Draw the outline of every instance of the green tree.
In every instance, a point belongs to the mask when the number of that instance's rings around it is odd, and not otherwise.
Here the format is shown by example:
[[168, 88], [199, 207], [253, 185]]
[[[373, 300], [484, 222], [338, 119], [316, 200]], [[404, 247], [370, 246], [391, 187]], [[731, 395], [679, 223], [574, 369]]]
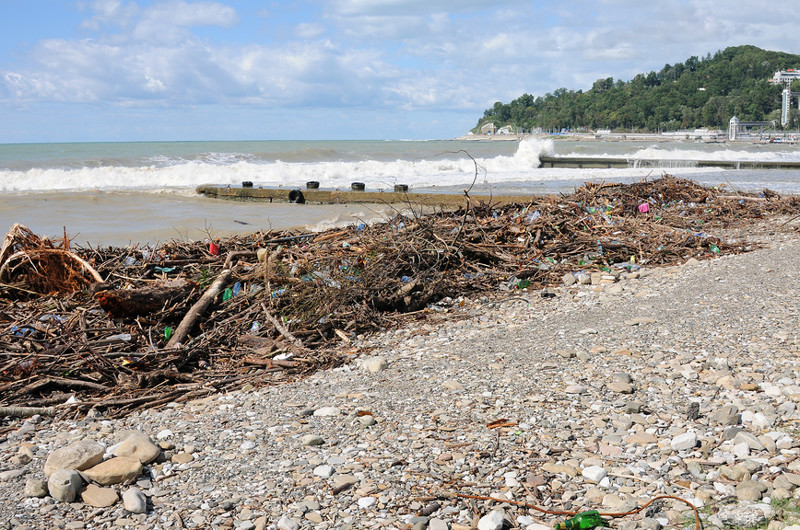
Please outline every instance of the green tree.
[[[498, 102], [485, 111], [476, 128], [491, 120], [499, 126], [509, 123], [524, 129], [539, 127], [546, 130], [566, 128], [575, 129], [580, 127], [649, 130], [678, 128], [725, 127], [733, 114], [746, 121], [768, 120], [780, 107], [781, 87], [768, 82], [776, 70], [800, 67], [800, 56], [781, 52], [766, 51], [753, 46], [738, 46], [707, 54], [705, 58], [691, 56], [682, 63], [666, 64], [661, 70], [638, 74], [629, 81], [615, 80], [611, 77], [597, 79], [587, 92], [559, 88], [540, 97], [524, 94], [509, 104]], [[800, 91], [797, 82], [792, 90]]]

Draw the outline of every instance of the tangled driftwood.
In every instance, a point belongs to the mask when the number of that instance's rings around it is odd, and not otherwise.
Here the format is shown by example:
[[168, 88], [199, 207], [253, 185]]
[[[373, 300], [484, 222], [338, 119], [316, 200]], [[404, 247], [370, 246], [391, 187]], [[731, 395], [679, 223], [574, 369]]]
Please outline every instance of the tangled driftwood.
[[[530, 203], [499, 206], [469, 201], [459, 210], [423, 215], [400, 215], [381, 225], [352, 227], [315, 234], [259, 233], [214, 242], [220, 252], [210, 252], [209, 242], [172, 241], [156, 248], [78, 248], [73, 259], [65, 237], [58, 263], [70, 264], [71, 275], [54, 275], [41, 285], [42, 264], [15, 258], [7, 268], [12, 286], [0, 286], [0, 406], [56, 407], [61, 411], [84, 413], [94, 408], [117, 416], [136, 409], [254, 385], [272, 384], [344, 362], [352, 337], [419, 318], [436, 318], [451, 298], [526, 288], [539, 288], [560, 282], [566, 274], [664, 264], [746, 251], [755, 247], [745, 241], [733, 242], [711, 235], [717, 229], [778, 213], [796, 216], [800, 211], [800, 199], [725, 193], [683, 180], [668, 177], [632, 185], [588, 184], [565, 196], [533, 197]], [[16, 227], [1, 257], [53, 247], [21, 227]], [[103, 277], [103, 285], [88, 285]], [[172, 293], [160, 298], [159, 290]]]
[[81, 257], [70, 251], [68, 238], [65, 234], [60, 246], [48, 239], [36, 236], [27, 228], [20, 224], [14, 224], [4, 238], [2, 249], [0, 249], [0, 282], [7, 284], [16, 284], [18, 288], [43, 294], [72, 292], [87, 287], [93, 283], [104, 281], [99, 273]]

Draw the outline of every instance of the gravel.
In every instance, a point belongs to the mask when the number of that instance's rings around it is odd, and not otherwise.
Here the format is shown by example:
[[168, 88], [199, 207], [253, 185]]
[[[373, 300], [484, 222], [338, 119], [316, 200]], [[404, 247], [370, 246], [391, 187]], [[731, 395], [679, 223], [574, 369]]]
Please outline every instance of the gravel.
[[[0, 441], [0, 528], [270, 528], [418, 528], [451, 529], [516, 527], [538, 529], [564, 519], [501, 501], [523, 501], [551, 510], [625, 512], [659, 495], [679, 496], [700, 509], [706, 528], [769, 523], [771, 530], [793, 523], [780, 507], [800, 496], [800, 410], [800, 329], [798, 323], [800, 236], [787, 229], [770, 234], [768, 227], [758, 234], [770, 247], [752, 253], [631, 274], [617, 282], [553, 287], [554, 298], [527, 291], [439, 304], [445, 321], [420, 323], [358, 340], [347, 351], [355, 362], [277, 387], [251, 389], [141, 412], [116, 421], [97, 416], [77, 420], [7, 419]], [[132, 429], [146, 433], [163, 451], [137, 478], [112, 486], [123, 500], [103, 509], [40, 495], [47, 455], [76, 441], [94, 441], [109, 447], [119, 442], [118, 433]], [[668, 499], [611, 523], [618, 528], [678, 528], [694, 522], [689, 506]], [[490, 496], [496, 500], [462, 499], [452, 494]]]

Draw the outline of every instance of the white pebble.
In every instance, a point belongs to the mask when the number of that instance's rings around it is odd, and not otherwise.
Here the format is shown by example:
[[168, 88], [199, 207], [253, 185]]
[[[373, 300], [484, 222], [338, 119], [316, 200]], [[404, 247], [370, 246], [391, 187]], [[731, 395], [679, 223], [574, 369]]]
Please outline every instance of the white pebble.
[[590, 466], [582, 470], [582, 476], [586, 479], [590, 481], [598, 483], [607, 476], [607, 472], [604, 468], [600, 466], [594, 465], [595, 466]]
[[322, 407], [314, 411], [313, 416], [318, 417], [326, 417], [337, 416], [341, 414], [340, 408], [331, 406], [329, 407]]
[[319, 465], [313, 469], [313, 474], [322, 478], [326, 479], [332, 476], [334, 470], [332, 466], [328, 465]]
[[494, 510], [480, 519], [478, 523], [478, 530], [502, 530], [504, 523], [504, 515], [502, 511]]
[[169, 429], [165, 429], [156, 434], [156, 438], [159, 440], [163, 440], [169, 437], [173, 436], [173, 432]]
[[697, 435], [694, 431], [690, 431], [679, 435], [673, 438], [670, 443], [670, 447], [674, 450], [678, 451], [682, 450], [686, 450], [694, 448], [697, 442]]
[[363, 497], [358, 499], [357, 503], [358, 503], [359, 507], [364, 508], [368, 508], [376, 504], [377, 500], [375, 497]]

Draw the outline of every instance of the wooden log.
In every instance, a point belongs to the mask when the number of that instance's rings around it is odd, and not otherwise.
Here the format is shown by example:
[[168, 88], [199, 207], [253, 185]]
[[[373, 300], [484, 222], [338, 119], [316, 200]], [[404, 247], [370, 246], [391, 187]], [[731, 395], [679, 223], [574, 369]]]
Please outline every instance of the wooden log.
[[222, 291], [234, 269], [223, 269], [216, 279], [201, 297], [186, 314], [167, 344], [167, 348], [171, 348], [185, 340], [196, 321], [208, 307], [216, 296]]
[[0, 407], [0, 417], [30, 417], [39, 414], [39, 415], [54, 416], [55, 414], [55, 407], [11, 407]]
[[112, 315], [118, 317], [132, 317], [154, 313], [160, 311], [166, 304], [177, 299], [186, 299], [197, 287], [197, 283], [184, 279], [174, 279], [135, 289], [104, 291], [97, 293], [95, 297], [102, 308]]

